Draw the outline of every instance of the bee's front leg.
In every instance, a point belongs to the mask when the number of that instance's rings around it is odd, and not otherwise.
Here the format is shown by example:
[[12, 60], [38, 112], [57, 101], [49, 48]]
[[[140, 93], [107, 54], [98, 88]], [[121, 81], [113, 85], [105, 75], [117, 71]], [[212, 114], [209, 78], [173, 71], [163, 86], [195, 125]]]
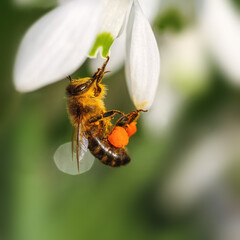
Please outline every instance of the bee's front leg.
[[110, 58], [109, 57], [108, 55], [107, 58], [107, 59], [103, 64], [102, 68], [98, 68], [97, 72], [93, 75], [93, 78], [97, 80], [97, 83], [100, 83], [101, 82], [103, 77], [105, 73], [110, 72], [108, 71], [105, 72], [106, 66]]

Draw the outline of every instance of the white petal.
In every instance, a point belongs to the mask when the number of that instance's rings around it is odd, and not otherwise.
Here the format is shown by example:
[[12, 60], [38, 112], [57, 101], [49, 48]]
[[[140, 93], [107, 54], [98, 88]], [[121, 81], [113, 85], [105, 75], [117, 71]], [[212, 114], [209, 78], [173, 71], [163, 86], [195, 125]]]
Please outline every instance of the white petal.
[[221, 0], [205, 0], [200, 13], [200, 24], [202, 32], [206, 42], [210, 48], [211, 52], [220, 66], [230, 78], [234, 83], [240, 84], [240, 69], [239, 65], [240, 61], [240, 17], [236, 10], [231, 4], [231, 1]]
[[103, 18], [100, 29], [92, 49], [91, 50], [89, 54], [90, 57], [96, 57], [98, 52], [101, 50], [101, 54], [103, 58], [109, 55], [109, 50], [114, 40], [122, 33], [129, 10], [132, 0], [107, 0], [103, 13]]
[[76, 0], [65, 4], [55, 9], [47, 14], [38, 21], [29, 29], [22, 42], [16, 59], [14, 74], [14, 80], [17, 90], [24, 92], [34, 90], [59, 80], [72, 73], [79, 68], [86, 58], [89, 51], [93, 43], [98, 27], [99, 17], [101, 12], [100, 1], [98, 5], [93, 1]]
[[129, 7], [131, 0], [108, 0], [105, 7], [103, 14], [103, 19], [101, 27], [100, 32], [110, 32], [113, 38], [116, 38], [118, 35], [121, 29], [125, 19], [127, 11]]
[[141, 7], [145, 15], [148, 19], [151, 24], [158, 13], [160, 8], [160, 6], [161, 0], [138, 0]]
[[72, 142], [68, 142], [60, 146], [56, 151], [54, 155], [54, 161], [59, 170], [63, 172], [71, 175], [75, 175], [83, 173], [87, 171], [92, 167], [94, 161], [94, 157], [88, 150], [84, 155], [83, 157], [82, 154], [79, 158], [80, 162], [79, 163], [79, 172], [78, 169], [77, 164], [76, 153], [74, 152], [72, 157]]
[[137, 1], [134, 1], [134, 4], [131, 10], [128, 26], [127, 32], [126, 61], [126, 70], [127, 82], [130, 95], [136, 107], [137, 108], [141, 108], [148, 109], [151, 105], [153, 101], [157, 88], [159, 76], [160, 68], [160, 60], [158, 47], [153, 33], [150, 25], [144, 15]]

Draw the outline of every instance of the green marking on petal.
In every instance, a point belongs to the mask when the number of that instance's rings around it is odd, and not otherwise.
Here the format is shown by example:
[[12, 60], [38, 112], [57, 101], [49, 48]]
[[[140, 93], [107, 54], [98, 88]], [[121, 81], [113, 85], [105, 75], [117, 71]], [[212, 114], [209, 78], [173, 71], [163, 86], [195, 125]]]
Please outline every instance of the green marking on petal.
[[96, 54], [99, 48], [102, 48], [102, 57], [106, 58], [109, 54], [109, 51], [112, 44], [114, 40], [114, 39], [110, 33], [105, 32], [98, 35], [94, 44], [89, 54], [90, 57], [94, 57]]

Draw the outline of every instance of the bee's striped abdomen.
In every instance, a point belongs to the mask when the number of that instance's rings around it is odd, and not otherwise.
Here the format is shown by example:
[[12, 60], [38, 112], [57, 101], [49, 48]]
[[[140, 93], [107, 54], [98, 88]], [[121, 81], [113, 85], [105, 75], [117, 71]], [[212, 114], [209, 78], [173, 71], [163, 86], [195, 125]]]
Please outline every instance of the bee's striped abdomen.
[[119, 167], [123, 165], [125, 165], [130, 162], [130, 158], [125, 148], [117, 148], [113, 146], [106, 140], [102, 140], [97, 137], [91, 137], [88, 139], [89, 143], [88, 147], [92, 154], [97, 158], [103, 163], [110, 166], [115, 167]]

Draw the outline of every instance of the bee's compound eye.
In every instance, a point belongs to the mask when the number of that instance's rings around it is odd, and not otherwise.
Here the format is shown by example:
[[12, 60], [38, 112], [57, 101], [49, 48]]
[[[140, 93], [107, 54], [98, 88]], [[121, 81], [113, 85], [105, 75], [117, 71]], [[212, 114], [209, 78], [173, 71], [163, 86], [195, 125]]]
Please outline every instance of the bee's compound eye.
[[114, 146], [118, 148], [121, 148], [127, 145], [129, 141], [129, 137], [128, 134], [124, 128], [120, 127], [117, 126], [108, 137], [108, 141]]
[[82, 84], [77, 87], [76, 86], [76, 91], [82, 91], [86, 89], [87, 88], [87, 84], [85, 83], [83, 84]]

